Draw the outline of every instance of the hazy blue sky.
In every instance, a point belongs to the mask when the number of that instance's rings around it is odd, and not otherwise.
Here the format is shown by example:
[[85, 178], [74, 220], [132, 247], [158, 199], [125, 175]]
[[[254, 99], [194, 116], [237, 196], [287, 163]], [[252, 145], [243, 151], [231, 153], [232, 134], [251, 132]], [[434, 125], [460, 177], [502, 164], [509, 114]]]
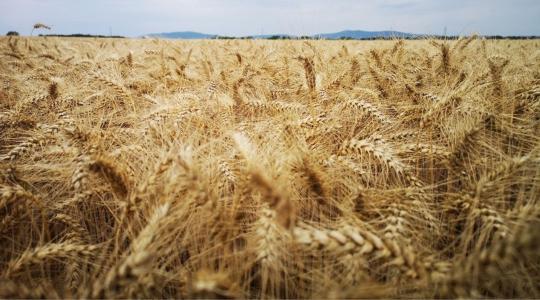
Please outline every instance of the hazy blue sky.
[[277, 33], [300, 34], [309, 34], [340, 31], [346, 29], [375, 30], [385, 30], [390, 29], [414, 33], [441, 34], [446, 26], [450, 34], [464, 34], [475, 32], [482, 34], [521, 35], [540, 35], [540, 0], [335, 0], [116, 0], [0, 0], [0, 35], [12, 29], [18, 31], [22, 34], [29, 34], [33, 23], [42, 22], [52, 26], [52, 33], [79, 33], [108, 34], [111, 27], [113, 34], [133, 36], [156, 32], [181, 31], [189, 30], [222, 35], [244, 35]]

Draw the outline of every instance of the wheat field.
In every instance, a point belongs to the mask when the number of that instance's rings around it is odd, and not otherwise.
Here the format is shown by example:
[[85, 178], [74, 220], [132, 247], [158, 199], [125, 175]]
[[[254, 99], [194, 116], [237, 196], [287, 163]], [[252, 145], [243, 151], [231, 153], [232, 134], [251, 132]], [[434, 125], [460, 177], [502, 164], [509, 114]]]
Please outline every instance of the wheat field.
[[48, 38], [0, 38], [0, 289], [0, 298], [445, 298], [540, 298], [540, 49], [538, 41], [491, 41], [471, 36], [455, 41], [303, 41], [225, 40], [174, 41], [162, 40]]

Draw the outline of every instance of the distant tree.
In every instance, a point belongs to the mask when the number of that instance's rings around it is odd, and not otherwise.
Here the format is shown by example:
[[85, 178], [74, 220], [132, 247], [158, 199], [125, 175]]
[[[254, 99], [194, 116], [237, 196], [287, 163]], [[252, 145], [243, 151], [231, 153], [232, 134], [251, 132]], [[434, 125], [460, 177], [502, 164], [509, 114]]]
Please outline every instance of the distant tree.
[[10, 31], [5, 35], [10, 36], [19, 36], [19, 33], [15, 31]]
[[37, 36], [50, 37], [73, 37], [92, 38], [125, 38], [124, 36], [112, 35], [113, 36], [107, 35], [108, 36], [101, 35], [97, 35], [83, 34], [77, 33], [75, 34], [40, 34]]
[[290, 37], [281, 35], [273, 35], [269, 37], [266, 39], [273, 40], [277, 40], [290, 39]]

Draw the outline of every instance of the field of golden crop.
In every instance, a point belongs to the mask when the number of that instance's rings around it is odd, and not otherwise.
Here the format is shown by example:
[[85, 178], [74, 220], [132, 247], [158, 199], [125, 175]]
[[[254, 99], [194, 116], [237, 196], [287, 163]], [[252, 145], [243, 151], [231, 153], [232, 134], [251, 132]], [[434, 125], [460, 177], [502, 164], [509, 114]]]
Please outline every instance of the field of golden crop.
[[540, 297], [540, 50], [539, 41], [490, 41], [472, 37], [454, 41], [197, 41], [35, 38], [0, 38], [0, 297], [169, 298], [197, 298], [520, 297]]

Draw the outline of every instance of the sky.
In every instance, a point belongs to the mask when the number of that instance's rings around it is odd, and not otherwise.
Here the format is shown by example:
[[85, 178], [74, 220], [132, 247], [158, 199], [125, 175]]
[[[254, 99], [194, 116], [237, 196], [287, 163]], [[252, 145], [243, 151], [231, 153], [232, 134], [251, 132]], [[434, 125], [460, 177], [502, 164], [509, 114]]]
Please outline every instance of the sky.
[[134, 36], [139, 36], [150, 33], [181, 31], [194, 31], [212, 34], [239, 36], [266, 34], [282, 34], [307, 35], [345, 30], [366, 30], [370, 31], [393, 30], [421, 34], [444, 34], [445, 28], [448, 34], [466, 35], [473, 33], [488, 35], [540, 35], [540, 0], [267, 0], [63, 0], [0, 0], [0, 35], [12, 30], [28, 36], [34, 23], [41, 22], [51, 26], [52, 30], [46, 33], [68, 34], [75, 33]]

